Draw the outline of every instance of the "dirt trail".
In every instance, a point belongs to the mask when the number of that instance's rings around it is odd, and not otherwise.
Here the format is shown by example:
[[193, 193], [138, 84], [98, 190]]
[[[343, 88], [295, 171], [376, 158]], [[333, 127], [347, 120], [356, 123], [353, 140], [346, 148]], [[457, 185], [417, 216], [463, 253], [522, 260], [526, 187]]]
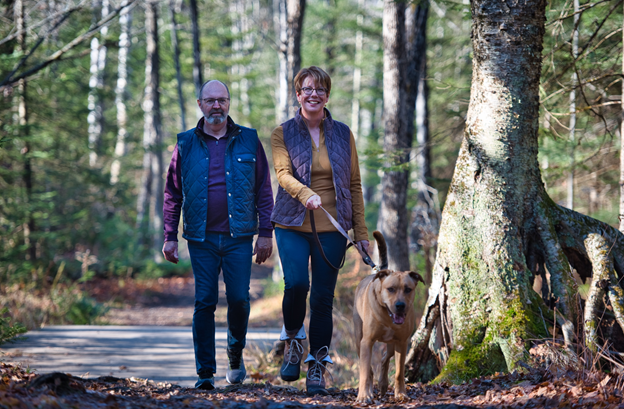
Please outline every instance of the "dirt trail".
[[[184, 277], [162, 278], [146, 284], [139, 288], [131, 289], [124, 292], [125, 304], [122, 308], [111, 308], [98, 322], [103, 324], [118, 325], [190, 326], [192, 322], [194, 301], [194, 280], [191, 274]], [[250, 295], [252, 306], [252, 312], [250, 318], [250, 328], [276, 327], [281, 326], [281, 300], [263, 299], [264, 284], [272, 273], [272, 268], [253, 263], [252, 268], [250, 290]], [[226, 318], [227, 306], [225, 295], [225, 287], [222, 273], [219, 277], [219, 301], [215, 317], [217, 326], [227, 326]], [[99, 292], [94, 289], [89, 290], [100, 302], [106, 302], [111, 293], [118, 293], [113, 287]]]

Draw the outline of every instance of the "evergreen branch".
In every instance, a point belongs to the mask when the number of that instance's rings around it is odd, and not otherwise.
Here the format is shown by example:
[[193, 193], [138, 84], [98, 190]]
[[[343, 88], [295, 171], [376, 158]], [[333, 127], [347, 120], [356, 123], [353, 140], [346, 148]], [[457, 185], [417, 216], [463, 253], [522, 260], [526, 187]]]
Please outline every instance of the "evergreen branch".
[[0, 91], [6, 87], [32, 75], [56, 61], [59, 61], [64, 54], [71, 50], [84, 41], [89, 39], [96, 35], [101, 29], [103, 27], [116, 17], [124, 9], [133, 6], [136, 0], [129, 0], [127, 4], [119, 7], [95, 24], [90, 27], [88, 31], [71, 41], [62, 48], [35, 66], [18, 76], [12, 78], [13, 73], [9, 74], [0, 84]]

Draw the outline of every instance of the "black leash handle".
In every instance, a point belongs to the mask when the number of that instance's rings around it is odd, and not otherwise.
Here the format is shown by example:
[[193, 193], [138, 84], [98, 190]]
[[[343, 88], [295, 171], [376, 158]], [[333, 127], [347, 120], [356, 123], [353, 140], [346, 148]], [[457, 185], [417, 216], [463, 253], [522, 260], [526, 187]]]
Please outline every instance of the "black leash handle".
[[[336, 270], [340, 270], [343, 267], [346, 260], [346, 249], [342, 260], [339, 267], [334, 266], [328, 259], [325, 254], [316, 230], [314, 215], [314, 210], [309, 210], [310, 215], [310, 219], [312, 231], [314, 237], [317, 245], [322, 256], [326, 263], [332, 268]], [[348, 248], [350, 246], [347, 246], [347, 250]]]
[[[346, 252], [352, 245], [359, 252], [365, 264], [369, 265], [371, 268], [375, 269], [376, 267], [375, 263], [372, 260], [367, 252], [363, 249], [361, 249], [355, 245], [351, 239], [347, 235], [346, 238], [349, 242], [345, 250], [345, 254], [339, 267], [335, 267], [327, 258], [324, 252], [317, 233], [315, 223], [314, 214], [314, 210], [309, 210], [310, 214], [310, 219], [313, 235], [318, 247], [321, 254], [324, 259], [329, 266], [337, 270], [341, 269], [343, 267], [346, 260]], [[344, 235], [341, 231], [340, 233]]]

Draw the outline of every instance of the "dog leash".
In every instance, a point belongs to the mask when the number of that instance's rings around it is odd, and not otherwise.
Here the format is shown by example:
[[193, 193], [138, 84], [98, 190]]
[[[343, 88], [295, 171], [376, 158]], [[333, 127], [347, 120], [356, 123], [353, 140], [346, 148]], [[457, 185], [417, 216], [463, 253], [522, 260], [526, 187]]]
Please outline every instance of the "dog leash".
[[[365, 250], [359, 248], [351, 239], [347, 233], [326, 209], [325, 210], [321, 205], [320, 208], [326, 215], [332, 224], [348, 241], [347, 249], [352, 246], [358, 251], [364, 262], [375, 270], [377, 267]], [[310, 209], [310, 219], [313, 235], [320, 252], [323, 258], [330, 267], [337, 270], [343, 267], [346, 259], [346, 251], [345, 253], [339, 267], [334, 266], [327, 258], [324, 252], [316, 229], [314, 215], [314, 211]]]

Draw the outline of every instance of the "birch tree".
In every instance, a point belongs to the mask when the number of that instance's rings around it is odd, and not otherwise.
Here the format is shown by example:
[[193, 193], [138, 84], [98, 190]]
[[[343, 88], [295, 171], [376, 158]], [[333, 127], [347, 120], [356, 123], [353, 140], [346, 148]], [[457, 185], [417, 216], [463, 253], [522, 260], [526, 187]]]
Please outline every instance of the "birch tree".
[[[443, 214], [433, 278], [426, 307], [419, 326], [412, 339], [412, 348], [408, 357], [408, 377], [413, 381], [423, 377], [421, 368], [428, 367], [434, 353], [443, 367], [439, 379], [459, 382], [479, 374], [510, 370], [526, 364], [531, 339], [548, 337], [547, 326], [557, 326], [570, 355], [575, 333], [584, 333], [584, 343], [594, 352], [602, 343], [597, 335], [598, 319], [608, 302], [618, 324], [624, 329], [624, 292], [619, 282], [624, 272], [624, 237], [617, 229], [554, 203], [546, 193], [537, 160], [538, 146], [539, 91], [546, 2], [542, 0], [522, 0], [512, 4], [493, 0], [473, 0], [471, 4], [472, 17], [473, 73], [469, 110], [463, 140]], [[573, 268], [582, 279], [589, 279], [590, 287], [584, 313], [577, 302], [577, 284], [572, 275]], [[532, 288], [537, 277], [541, 277], [544, 299]]]
[[[128, 80], [127, 60], [130, 47], [130, 32], [132, 20], [131, 15], [131, 9], [125, 7], [120, 14], [120, 26], [121, 30], [119, 40], [118, 63], [118, 76], [115, 91], [115, 99], [117, 126], [118, 130], [114, 153], [114, 158], [111, 167], [111, 174], [110, 183], [113, 185], [118, 183], [121, 165], [120, 158], [126, 154], [127, 121], [126, 98], [126, 92]], [[122, 6], [127, 6], [128, 0], [123, 0]]]
[[[95, 167], [97, 162], [98, 156], [97, 151], [101, 142], [103, 127], [103, 101], [101, 95], [102, 89], [104, 85], [104, 71], [106, 63], [107, 47], [106, 49], [105, 41], [108, 31], [108, 26], [103, 26], [100, 32], [100, 38], [94, 36], [91, 40], [90, 72], [88, 104], [89, 113], [87, 118], [88, 124], [89, 162], [91, 167]], [[109, 13], [109, 0], [93, 0], [92, 4], [94, 13], [94, 25], [100, 17], [103, 19], [107, 17]]]

